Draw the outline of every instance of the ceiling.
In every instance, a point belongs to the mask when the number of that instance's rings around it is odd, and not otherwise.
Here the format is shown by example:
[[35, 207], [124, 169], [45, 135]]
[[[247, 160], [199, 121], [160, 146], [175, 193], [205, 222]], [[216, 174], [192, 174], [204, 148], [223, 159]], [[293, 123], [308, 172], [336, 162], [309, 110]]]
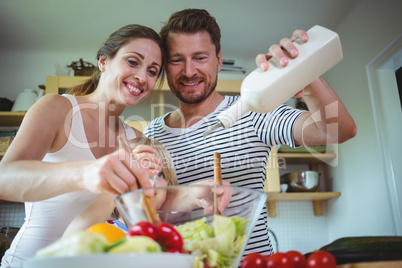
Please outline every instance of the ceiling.
[[92, 51], [96, 52], [102, 42], [115, 30], [127, 24], [135, 23], [146, 25], [159, 31], [163, 22], [175, 11], [191, 7], [207, 9], [217, 20], [222, 30], [222, 46], [224, 58], [254, 58], [257, 53], [266, 52], [270, 45], [278, 42], [281, 38], [286, 36], [290, 37], [295, 28], [307, 29], [317, 24], [331, 29], [337, 26], [359, 0], [253, 0], [156, 0], [50, 0], [0, 0], [0, 53], [5, 53], [9, 50], [33, 50], [58, 52], [63, 51]]

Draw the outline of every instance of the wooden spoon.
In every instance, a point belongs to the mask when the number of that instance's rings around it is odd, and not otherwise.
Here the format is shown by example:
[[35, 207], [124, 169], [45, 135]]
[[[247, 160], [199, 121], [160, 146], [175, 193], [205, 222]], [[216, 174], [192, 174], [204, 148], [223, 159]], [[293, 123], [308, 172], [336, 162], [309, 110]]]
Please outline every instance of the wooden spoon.
[[153, 224], [157, 224], [161, 222], [162, 222], [153, 204], [152, 200], [150, 196], [144, 195], [143, 197], [143, 201], [145, 209], [145, 213], [148, 220], [150, 222]]
[[[218, 185], [222, 185], [221, 166], [221, 157], [219, 153], [215, 151], [214, 156], [214, 182], [218, 184]], [[215, 214], [217, 215], [221, 215], [221, 212], [217, 209], [218, 207], [218, 200], [216, 197], [216, 195], [214, 195], [214, 206]]]

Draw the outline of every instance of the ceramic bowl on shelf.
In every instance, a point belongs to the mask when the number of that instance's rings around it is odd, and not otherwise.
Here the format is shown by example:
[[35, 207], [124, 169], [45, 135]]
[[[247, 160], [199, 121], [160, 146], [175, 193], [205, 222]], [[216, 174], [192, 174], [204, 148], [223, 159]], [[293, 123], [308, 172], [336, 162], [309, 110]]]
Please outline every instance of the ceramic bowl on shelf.
[[[200, 256], [207, 256], [205, 261], [209, 260], [210, 250], [214, 250], [220, 254], [224, 254], [227, 258], [228, 265], [223, 267], [238, 267], [248, 240], [257, 221], [266, 199], [266, 193], [245, 187], [239, 187], [224, 185], [199, 185], [195, 186], [182, 185], [166, 187], [154, 188], [155, 196], [165, 197], [163, 208], [169, 203], [169, 209], [157, 209], [161, 221], [169, 223], [177, 228], [182, 235], [184, 242], [184, 249], [188, 252]], [[126, 225], [130, 226], [145, 219], [143, 197], [147, 189], [139, 189], [116, 197], [115, 203]], [[217, 216], [218, 207], [221, 212], [221, 216]]]
[[319, 183], [320, 173], [315, 171], [301, 171], [299, 172], [295, 172], [289, 173], [282, 175], [280, 179], [281, 183], [287, 183], [288, 187], [287, 192], [314, 192], [318, 189], [319, 185]]

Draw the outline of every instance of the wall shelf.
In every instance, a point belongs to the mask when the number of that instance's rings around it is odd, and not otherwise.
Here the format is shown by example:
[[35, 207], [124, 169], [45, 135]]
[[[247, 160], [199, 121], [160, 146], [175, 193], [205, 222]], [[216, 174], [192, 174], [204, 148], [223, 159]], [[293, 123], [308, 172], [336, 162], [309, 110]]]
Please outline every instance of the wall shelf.
[[21, 123], [26, 113], [25, 111], [23, 112], [17, 112], [5, 111], [1, 111], [0, 114], [0, 126], [19, 126]]
[[296, 201], [309, 201], [313, 202], [314, 216], [323, 216], [322, 202], [334, 198], [341, 196], [341, 193], [337, 192], [309, 192], [287, 193], [280, 193], [280, 176], [279, 167], [280, 169], [279, 161], [282, 159], [294, 164], [303, 163], [308, 163], [310, 170], [318, 171], [318, 165], [329, 163], [337, 158], [337, 154], [332, 152], [328, 153], [308, 152], [299, 152], [297, 149], [286, 152], [278, 152], [275, 146], [271, 151], [268, 161], [267, 168], [267, 177], [268, 179], [265, 184], [265, 191], [267, 194], [267, 205], [269, 217], [277, 217], [276, 202]]
[[311, 159], [311, 158], [315, 159], [324, 160], [329, 160], [337, 158], [335, 153], [278, 153], [277, 155], [278, 157], [287, 158], [302, 158], [307, 159], [305, 158]]
[[268, 197], [267, 196], [267, 201], [316, 201], [320, 200], [323, 201], [331, 199], [337, 197], [341, 196], [341, 192], [299, 192], [295, 193], [267, 193]]
[[17, 202], [4, 200], [0, 200], [0, 205], [3, 204], [7, 205], [10, 204], [25, 204], [22, 202]]
[[319, 216], [323, 215], [322, 205], [322, 201], [324, 201], [342, 196], [340, 192], [320, 192], [286, 193], [274, 193], [270, 192], [272, 193], [267, 193], [267, 199], [268, 215], [271, 217], [276, 217], [276, 202], [293, 201], [313, 201], [314, 216]]

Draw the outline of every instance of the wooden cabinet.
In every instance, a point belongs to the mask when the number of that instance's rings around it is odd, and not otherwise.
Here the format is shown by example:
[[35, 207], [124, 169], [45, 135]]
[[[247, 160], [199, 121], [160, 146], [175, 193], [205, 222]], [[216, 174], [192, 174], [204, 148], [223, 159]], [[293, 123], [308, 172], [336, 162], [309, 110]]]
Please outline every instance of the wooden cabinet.
[[21, 124], [22, 120], [26, 113], [27, 112], [17, 112], [5, 111], [1, 111], [0, 114], [0, 126], [18, 126]]
[[[0, 126], [3, 127], [18, 127], [21, 123], [26, 113], [27, 112], [17, 112], [5, 111], [1, 111], [0, 114]], [[14, 137], [1, 137], [0, 140], [0, 159], [3, 157], [9, 145], [12, 141]]]
[[[90, 77], [84, 76], [48, 76], [46, 80], [45, 94], [63, 94], [67, 89], [83, 82]], [[131, 116], [122, 116], [129, 119], [125, 120], [129, 125], [143, 131], [148, 123], [154, 118], [161, 116], [167, 112], [165, 105], [159, 105], [157, 108], [155, 113], [147, 117], [140, 117], [143, 119], [137, 120], [138, 117], [134, 117], [135, 120], [130, 120]], [[168, 103], [175, 98], [171, 92], [165, 79], [160, 89], [155, 89], [151, 96], [151, 102], [161, 104]], [[27, 112], [0, 112], [0, 126], [19, 126]], [[217, 91], [227, 94], [239, 94], [240, 90], [241, 81], [219, 80], [217, 86]], [[128, 112], [125, 115], [140, 114], [144, 112], [149, 104], [145, 100], [143, 105], [139, 104], [138, 111]], [[0, 158], [5, 154], [5, 150], [0, 150]], [[168, 107], [174, 107], [178, 106], [178, 102], [176, 105], [171, 105]]]
[[[167, 112], [172, 110], [179, 106], [176, 98], [170, 90], [165, 78], [161, 88], [157, 88], [151, 93], [150, 97], [137, 105], [133, 107], [127, 107], [122, 115], [127, 124], [140, 130], [142, 132], [148, 123], [155, 118], [161, 116]], [[65, 90], [82, 82], [89, 78], [85, 76], [47, 76], [45, 94], [63, 94]], [[240, 91], [241, 81], [229, 80], [219, 80], [216, 89], [219, 92], [229, 95], [238, 95]], [[151, 104], [152, 105], [156, 106], [149, 112]], [[157, 105], [159, 104], [165, 104], [163, 105]], [[157, 82], [156, 86], [158, 86]]]
[[271, 152], [268, 160], [267, 171], [267, 180], [265, 186], [265, 190], [267, 193], [267, 203], [268, 213], [270, 217], [277, 217], [276, 202], [289, 201], [313, 201], [314, 216], [319, 216], [323, 215], [322, 201], [323, 201], [338, 197], [342, 194], [338, 192], [321, 192], [285, 193], [280, 192], [280, 160], [287, 161], [293, 161], [293, 163], [299, 163], [303, 162], [309, 164], [309, 170], [317, 171], [319, 165], [326, 165], [331, 161], [335, 161], [337, 156], [335, 152], [317, 153], [305, 153], [293, 152], [280, 153], [275, 146]]
[[[53, 93], [60, 94], [64, 93], [65, 89], [69, 88], [83, 82], [90, 77], [84, 76], [48, 76], [46, 81], [46, 85], [45, 94], [51, 94]], [[232, 92], [240, 93], [240, 86], [242, 81], [223, 80], [219, 80], [217, 86], [217, 91], [222, 92]], [[165, 79], [160, 90], [163, 91], [170, 91], [166, 79]], [[159, 91], [159, 89], [155, 89], [155, 91]]]
[[[48, 76], [46, 80], [45, 94], [63, 94], [67, 89], [72, 87], [85, 81], [90, 77], [84, 76]], [[26, 112], [0, 112], [0, 126], [19, 126]], [[219, 80], [217, 86], [217, 91], [227, 94], [239, 94], [240, 90], [241, 81]], [[165, 79], [160, 89], [155, 89], [152, 95], [153, 95], [157, 102], [161, 104], [163, 103], [169, 103], [165, 96], [171, 92]], [[162, 105], [160, 105], [158, 112], [153, 116], [155, 117], [163, 115], [165, 112]], [[145, 125], [141, 123], [139, 126], [141, 128]], [[136, 124], [134, 123], [130, 122], [130, 124]], [[149, 119], [144, 121], [150, 121]]]

